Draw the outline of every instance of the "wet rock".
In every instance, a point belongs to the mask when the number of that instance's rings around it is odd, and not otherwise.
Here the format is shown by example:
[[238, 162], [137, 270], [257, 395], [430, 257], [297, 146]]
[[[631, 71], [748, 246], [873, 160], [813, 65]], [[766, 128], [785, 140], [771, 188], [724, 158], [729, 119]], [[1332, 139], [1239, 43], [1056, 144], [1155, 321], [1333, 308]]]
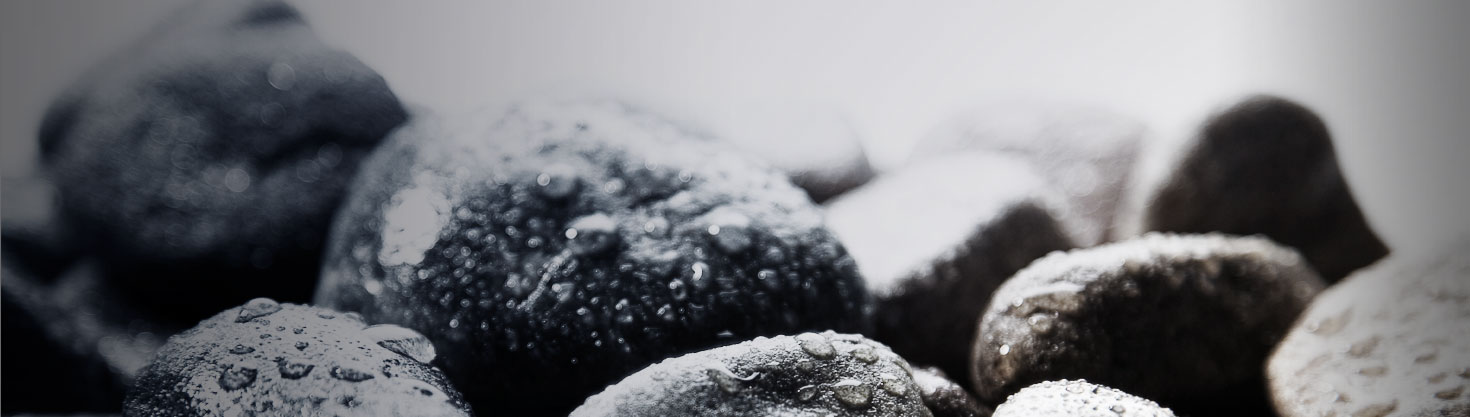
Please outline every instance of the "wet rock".
[[0, 383], [0, 411], [7, 415], [18, 412], [89, 412], [116, 411], [124, 393], [123, 379], [110, 368], [96, 349], [97, 338], [76, 339], [81, 330], [65, 317], [66, 306], [56, 304], [48, 286], [22, 269], [16, 268], [9, 246], [5, 246], [5, 261], [1, 264], [0, 308], [2, 312], [5, 346], [0, 351], [0, 365], [4, 381]]
[[36, 177], [6, 177], [0, 185], [5, 197], [0, 203], [0, 246], [4, 247], [7, 262], [13, 268], [23, 268], [28, 275], [43, 282], [49, 282], [69, 267], [78, 257], [77, 248], [68, 240], [62, 224], [57, 217], [55, 207], [55, 188], [49, 181]]
[[816, 202], [821, 203], [866, 183], [874, 177], [875, 173], [862, 146], [860, 136], [851, 122], [838, 110], [813, 104], [793, 106], [787, 105], [743, 106], [714, 122], [714, 129], [720, 137], [726, 138], [738, 148], [748, 152], [787, 175], [793, 184], [804, 190]]
[[1140, 121], [1106, 110], [1080, 105], [1030, 100], [984, 102], [964, 110], [936, 128], [916, 145], [911, 162], [922, 165], [927, 158], [964, 151], [996, 152], [1015, 156], [1032, 164], [1052, 186], [1066, 197], [1077, 216], [1063, 219], [1079, 245], [1091, 246], [1111, 239], [1113, 220], [1130, 184], [1135, 162], [1147, 138], [1148, 130]]
[[[430, 343], [406, 344], [404, 338], [424, 338], [405, 328], [388, 332], [376, 331], [357, 316], [314, 307], [279, 303], [264, 297], [219, 313], [169, 340], [129, 390], [124, 406], [124, 416], [181, 416], [210, 415], [469, 416], [469, 412], [459, 393], [449, 386], [443, 374], [422, 359], [435, 357]], [[382, 338], [385, 333], [397, 336]]]
[[1284, 417], [1331, 415], [1354, 416], [1437, 416], [1466, 415], [1470, 410], [1470, 260], [1463, 256], [1470, 242], [1463, 240], [1434, 255], [1394, 256], [1375, 266], [1359, 271], [1318, 296], [1272, 355], [1267, 370], [1272, 396], [1277, 412]]
[[933, 367], [912, 369], [911, 375], [915, 383], [919, 388], [922, 401], [935, 417], [984, 417], [991, 416], [992, 412], [989, 408], [978, 403], [974, 397], [964, 388], [955, 382], [949, 379], [943, 371]]
[[1002, 156], [974, 153], [934, 159], [884, 176], [828, 204], [827, 225], [851, 253], [875, 299], [874, 336], [914, 363], [938, 366], [948, 373], [967, 376], [971, 346], [980, 316], [994, 289], [1024, 266], [1049, 252], [1073, 248], [1072, 242], [1052, 215], [1054, 207], [1066, 205], [1050, 193], [1046, 183], [1023, 162]]
[[40, 129], [40, 146], [46, 173], [56, 181], [62, 218], [103, 262], [119, 286], [152, 300], [158, 308], [194, 320], [261, 294], [297, 300], [310, 297], [327, 228], [360, 159], [407, 116], [380, 76], [349, 54], [326, 47], [288, 4], [270, 0], [196, 3], [180, 11], [147, 36], [88, 73], [51, 106]]
[[1329, 284], [1385, 256], [1389, 250], [1368, 225], [1341, 173], [1328, 128], [1314, 112], [1294, 102], [1271, 96], [1256, 96], [1243, 101], [1215, 115], [1203, 124], [1190, 146], [1178, 160], [1166, 180], [1152, 191], [1143, 210], [1141, 230], [1189, 233], [1217, 232], [1241, 235], [1260, 234], [1299, 250]]
[[1089, 383], [1084, 380], [1058, 380], [1038, 383], [1025, 388], [1012, 395], [995, 410], [995, 417], [1172, 417], [1174, 413], [1152, 401], [1132, 395], [1116, 389]]
[[995, 402], [1031, 383], [1066, 378], [1083, 378], [1145, 396], [1192, 415], [1233, 408], [1252, 409], [1252, 403], [1266, 406], [1261, 371], [1271, 348], [1285, 335], [1295, 317], [1325, 285], [1298, 253], [1259, 237], [1150, 234], [1138, 239], [1048, 255], [1019, 272], [996, 291], [980, 324], [971, 376], [982, 399]]
[[423, 119], [400, 131], [368, 161], [333, 232], [318, 302], [362, 314], [370, 320], [420, 329], [441, 348], [446, 371], [477, 408], [527, 414], [564, 414], [587, 396], [639, 368], [672, 355], [760, 336], [820, 329], [857, 330], [864, 324], [867, 295], [852, 259], [822, 226], [820, 214], [804, 194], [775, 172], [762, 168], [711, 141], [691, 140], [676, 126], [612, 102], [528, 103], [474, 119], [475, 125], [448, 126]]
[[572, 413], [573, 417], [699, 415], [742, 416], [793, 415], [798, 416], [931, 416], [921, 398], [921, 390], [909, 373], [910, 367], [905, 361], [882, 345], [859, 336], [827, 332], [763, 338], [677, 357], [648, 366], [591, 397]]

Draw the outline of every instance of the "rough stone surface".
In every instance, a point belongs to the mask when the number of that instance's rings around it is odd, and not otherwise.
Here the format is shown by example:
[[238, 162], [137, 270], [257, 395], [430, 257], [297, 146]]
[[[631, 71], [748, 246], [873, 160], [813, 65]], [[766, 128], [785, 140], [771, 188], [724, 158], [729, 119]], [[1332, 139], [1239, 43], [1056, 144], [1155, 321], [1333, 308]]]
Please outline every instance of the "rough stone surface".
[[931, 416], [921, 398], [921, 391], [912, 378], [909, 365], [883, 345], [859, 336], [826, 332], [769, 338], [759, 337], [750, 341], [668, 359], [643, 369], [591, 397], [572, 413], [572, 417], [698, 415], [721, 416]]
[[193, 321], [261, 294], [302, 301], [310, 296], [327, 228], [360, 159], [407, 116], [381, 77], [352, 56], [322, 44], [292, 7], [275, 0], [249, 0], [225, 2], [198, 2], [179, 11], [146, 36], [92, 70], [51, 105], [40, 129], [40, 148], [46, 173], [56, 181], [62, 219], [107, 266], [108, 274], [164, 310]]
[[1128, 192], [1136, 160], [1147, 139], [1148, 130], [1141, 122], [1114, 112], [1088, 106], [1038, 100], [999, 100], [971, 106], [940, 125], [918, 143], [911, 159], [914, 164], [924, 164], [928, 158], [964, 151], [986, 151], [1013, 155], [1032, 164], [1054, 188], [1067, 197], [1076, 216], [1063, 219], [1077, 242], [1083, 246], [1092, 246], [1112, 238], [1112, 225], [1120, 203]]
[[1055, 207], [1066, 204], [1050, 193], [1046, 183], [1023, 162], [1003, 156], [973, 153], [932, 160], [882, 177], [829, 203], [826, 224], [854, 257], [875, 300], [874, 337], [916, 364], [935, 365], [953, 375], [966, 375], [977, 322], [995, 288], [1032, 261], [1052, 251], [1071, 249], [1074, 245], [1052, 214]]
[[1173, 408], [1207, 411], [1265, 403], [1262, 368], [1272, 347], [1286, 334], [1296, 316], [1325, 285], [1298, 253], [1259, 237], [1150, 234], [1138, 239], [1048, 255], [1019, 272], [996, 291], [983, 317], [975, 347], [972, 374], [977, 392], [983, 400], [996, 401], [1032, 383], [1065, 378], [1084, 378], [1151, 398]]
[[471, 125], [446, 126], [424, 119], [399, 132], [367, 162], [336, 225], [317, 298], [320, 303], [362, 313], [367, 319], [420, 329], [444, 349], [445, 370], [477, 408], [526, 414], [566, 413], [589, 394], [646, 365], [673, 355], [760, 336], [819, 330], [859, 331], [866, 321], [867, 293], [851, 258], [823, 226], [819, 210], [779, 173], [759, 166], [714, 141], [692, 140], [678, 127], [614, 102], [526, 103], [475, 119]]
[[458, 392], [449, 386], [443, 374], [429, 364], [435, 357], [434, 346], [417, 332], [396, 326], [369, 326], [357, 316], [314, 307], [280, 303], [260, 297], [213, 316], [181, 334], [171, 337], [130, 389], [124, 405], [124, 416], [278, 415], [289, 416], [469, 416], [469, 411]]
[[1294, 102], [1271, 96], [1256, 96], [1243, 101], [1209, 118], [1162, 185], [1153, 190], [1143, 210], [1142, 230], [1187, 233], [1217, 232], [1240, 235], [1261, 234], [1300, 251], [1329, 284], [1387, 255], [1388, 249], [1367, 223], [1341, 173], [1330, 134], [1325, 124], [1314, 112]]
[[1382, 263], [1356, 273], [1318, 296], [1273, 354], [1266, 369], [1276, 410], [1284, 417], [1332, 415], [1347, 416], [1470, 416], [1470, 259], [1464, 256], [1470, 240], [1462, 240], [1436, 255], [1407, 257], [1397, 254]]
[[994, 417], [1174, 417], [1174, 413], [1152, 401], [1132, 395], [1116, 389], [1090, 383], [1084, 380], [1058, 380], [1038, 383], [1025, 388], [1012, 395], [995, 410]]
[[991, 416], [992, 410], [978, 402], [969, 391], [947, 377], [945, 373], [937, 368], [913, 368], [911, 375], [920, 392], [921, 399], [925, 405], [935, 417], [986, 417]]

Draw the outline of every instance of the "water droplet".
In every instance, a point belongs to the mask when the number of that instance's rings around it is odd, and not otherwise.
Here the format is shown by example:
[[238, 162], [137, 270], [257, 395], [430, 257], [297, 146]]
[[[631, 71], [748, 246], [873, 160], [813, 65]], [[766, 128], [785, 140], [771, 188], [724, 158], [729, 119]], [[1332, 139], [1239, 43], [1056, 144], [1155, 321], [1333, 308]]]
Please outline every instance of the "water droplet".
[[1330, 317], [1308, 324], [1307, 329], [1311, 333], [1323, 336], [1330, 336], [1337, 333], [1345, 327], [1351, 316], [1351, 310], [1347, 310], [1336, 316]]
[[275, 300], [268, 298], [256, 298], [251, 300], [241, 307], [239, 312], [235, 320], [236, 323], [245, 323], [257, 318], [267, 316], [276, 312], [280, 311], [282, 307]]
[[333, 367], [329, 374], [336, 379], [352, 382], [358, 382], [375, 378], [370, 373], [350, 368], [345, 368], [338, 366], [340, 367]]
[[666, 236], [669, 229], [669, 221], [663, 218], [652, 218], [644, 223], [642, 229], [647, 234], [658, 237]]
[[1442, 400], [1452, 400], [1460, 397], [1464, 390], [1465, 386], [1459, 386], [1454, 388], [1439, 391], [1435, 393], [1435, 397]]
[[1011, 348], [1009, 344], [1003, 344], [999, 349], [998, 351], [1000, 355], [1004, 356], [1009, 354], [1011, 350]]
[[812, 360], [803, 359], [798, 361], [796, 365], [798, 369], [805, 372], [809, 372], [815, 370], [815, 365]]
[[831, 385], [831, 389], [838, 402], [849, 409], [863, 409], [869, 406], [871, 398], [871, 388], [859, 381], [852, 379], [847, 379]]
[[1115, 404], [1109, 407], [1109, 410], [1115, 413], [1119, 414], [1123, 414], [1126, 410], [1124, 406]]
[[769, 269], [762, 269], [757, 274], [758, 281], [767, 289], [773, 291], [779, 291], [781, 288], [781, 283], [779, 280], [778, 274], [774, 271]]
[[305, 341], [299, 341], [295, 343], [294, 347], [300, 351], [301, 350], [305, 350], [309, 345], [309, 343]]
[[880, 387], [891, 395], [896, 396], [904, 396], [908, 391], [907, 385], [900, 379], [898, 377], [888, 373], [883, 373], [879, 375], [880, 381]]
[[676, 313], [671, 305], [665, 304], [659, 308], [656, 313], [661, 319], [668, 322], [674, 322], [677, 318]]
[[599, 213], [580, 217], [570, 222], [565, 232], [569, 249], [575, 254], [583, 256], [592, 255], [606, 252], [617, 244], [619, 239], [616, 228], [616, 224], [612, 218], [602, 213]]
[[290, 90], [294, 85], [296, 81], [296, 74], [293, 67], [286, 63], [278, 61], [272, 64], [267, 72], [267, 80], [272, 87], [282, 91]]
[[252, 347], [246, 346], [237, 344], [237, 345], [230, 349], [229, 352], [233, 354], [247, 354], [252, 353], [256, 350]]
[[682, 280], [675, 279], [670, 281], [668, 285], [672, 296], [675, 300], [684, 300], [687, 296], [687, 288]]
[[806, 385], [799, 388], [796, 393], [798, 400], [805, 402], [811, 401], [819, 393], [820, 387], [813, 385]]
[[251, 175], [243, 169], [239, 168], [231, 168], [225, 173], [223, 184], [230, 192], [239, 193], [246, 191], [249, 187], [251, 183]]
[[721, 363], [716, 362], [709, 365], [706, 371], [706, 375], [724, 392], [728, 394], [734, 394], [740, 391], [742, 382], [750, 381], [759, 376], [758, 372], [745, 377], [741, 377], [736, 375]]
[[424, 336], [415, 330], [389, 324], [370, 326], [363, 330], [365, 336], [380, 346], [391, 351], [410, 358], [418, 362], [427, 364], [433, 361], [436, 356], [435, 346]]
[[795, 337], [801, 349], [815, 358], [824, 360], [833, 358], [836, 353], [835, 349], [829, 341], [824, 337], [820, 335], [812, 333], [802, 333]]
[[299, 379], [306, 376], [314, 367], [314, 365], [298, 362], [286, 360], [278, 361], [278, 369], [283, 378], [290, 379]]
[[457, 318], [453, 318], [448, 322], [448, 326], [451, 328], [456, 328], [458, 327], [460, 323], [458, 319]]
[[712, 280], [710, 274], [708, 273], [709, 269], [708, 265], [703, 262], [694, 262], [690, 267], [689, 281], [695, 289], [703, 289], [708, 288]]
[[580, 185], [580, 180], [572, 167], [562, 164], [554, 164], [546, 168], [536, 179], [536, 183], [542, 196], [552, 199], [562, 199], [570, 196], [577, 191]]
[[228, 368], [222, 372], [218, 381], [219, 385], [226, 391], [231, 391], [244, 388], [252, 384], [256, 380], [257, 372], [254, 368], [240, 366]]
[[1373, 336], [1371, 337], [1352, 344], [1349, 348], [1347, 352], [1350, 356], [1361, 358], [1370, 355], [1377, 346], [1380, 340], [1379, 336]]
[[731, 209], [721, 208], [708, 215], [708, 222], [707, 233], [720, 250], [728, 254], [734, 254], [742, 252], [749, 248], [752, 242], [749, 230], [750, 224], [749, 218]]
[[1387, 373], [1387, 367], [1383, 366], [1373, 366], [1371, 367], [1366, 367], [1359, 370], [1358, 373], [1365, 376], [1381, 376]]
[[1384, 417], [1396, 409], [1397, 405], [1397, 400], [1394, 400], [1388, 403], [1374, 404], [1368, 405], [1356, 411], [1352, 415], [1352, 417]]
[[1047, 333], [1052, 330], [1055, 320], [1049, 313], [1037, 313], [1028, 317], [1027, 322], [1033, 330], [1040, 333]]
[[860, 361], [867, 364], [872, 364], [876, 362], [878, 358], [874, 353], [871, 347], [864, 345], [860, 345], [852, 350], [850, 353], [851, 356]]

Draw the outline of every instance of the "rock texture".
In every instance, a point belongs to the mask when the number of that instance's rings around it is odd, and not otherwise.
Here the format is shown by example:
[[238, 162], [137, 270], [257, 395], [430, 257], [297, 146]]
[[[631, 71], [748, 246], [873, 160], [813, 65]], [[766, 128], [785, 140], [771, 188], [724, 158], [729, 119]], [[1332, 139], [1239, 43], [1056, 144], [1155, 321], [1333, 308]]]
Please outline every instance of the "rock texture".
[[1119, 390], [1091, 383], [1084, 380], [1060, 380], [1039, 383], [1025, 388], [1012, 395], [995, 410], [995, 417], [1172, 417], [1174, 413], [1152, 401], [1134, 396]]

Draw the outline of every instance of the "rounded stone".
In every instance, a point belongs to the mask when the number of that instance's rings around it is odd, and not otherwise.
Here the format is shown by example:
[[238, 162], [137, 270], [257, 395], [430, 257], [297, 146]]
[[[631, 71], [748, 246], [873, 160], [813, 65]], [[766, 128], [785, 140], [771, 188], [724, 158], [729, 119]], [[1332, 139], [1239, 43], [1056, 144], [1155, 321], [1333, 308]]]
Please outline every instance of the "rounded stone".
[[1231, 407], [1265, 406], [1262, 367], [1272, 347], [1284, 336], [1296, 316], [1325, 285], [1297, 252], [1259, 237], [1151, 234], [1137, 239], [1048, 255], [1019, 272], [996, 291], [985, 312], [974, 347], [971, 374], [977, 392], [986, 401], [997, 401], [1029, 384], [1056, 379], [1083, 378], [1149, 397], [1176, 409], [1221, 410]]
[[258, 295], [302, 301], [310, 297], [330, 221], [360, 160], [407, 116], [382, 78], [353, 56], [324, 45], [290, 5], [274, 0], [248, 0], [227, 2], [199, 2], [178, 11], [146, 36], [84, 75], [48, 108], [39, 133], [43, 169], [56, 182], [60, 217], [84, 251], [97, 255], [119, 287], [154, 301], [156, 307], [189, 323]]
[[1119, 390], [1081, 380], [1059, 380], [1038, 383], [1027, 387], [1010, 396], [995, 409], [994, 417], [1175, 417], [1174, 412], [1154, 402]]
[[[820, 334], [808, 333], [796, 336], [758, 337], [753, 340], [667, 359], [644, 368], [592, 397], [571, 413], [572, 417], [698, 415], [743, 416], [791, 415], [796, 416], [931, 416], [906, 362], [884, 346], [860, 336], [825, 332]], [[814, 359], [805, 347], [814, 338], [832, 347], [834, 355], [821, 360], [821, 366], [806, 368], [797, 364]], [[859, 359], [855, 352], [869, 352], [877, 358], [872, 363]]]
[[[334, 229], [317, 299], [321, 304], [361, 313], [370, 320], [419, 329], [438, 345], [446, 371], [476, 407], [530, 414], [564, 414], [589, 394], [643, 366], [668, 356], [757, 336], [829, 329], [857, 331], [865, 324], [867, 293], [850, 256], [823, 226], [819, 210], [780, 174], [754, 163], [716, 141], [702, 140], [663, 120], [610, 102], [529, 102], [481, 115], [461, 126], [424, 118], [399, 131], [367, 162]], [[541, 191], [548, 167], [556, 167], [557, 180], [584, 184], [552, 197]]]
[[[316, 307], [277, 303], [268, 299], [257, 299], [246, 305], [226, 310], [169, 339], [129, 390], [123, 409], [123, 416], [270, 415], [324, 415], [357, 416], [408, 415], [423, 416], [470, 416], [468, 407], [439, 370], [387, 346], [358, 317]], [[299, 342], [307, 342], [308, 348], [297, 349]], [[237, 317], [253, 316], [242, 323]]]
[[1436, 253], [1397, 254], [1336, 284], [1316, 298], [1274, 352], [1267, 367], [1270, 388], [1277, 412], [1284, 417], [1300, 417], [1326, 415], [1377, 416], [1449, 416], [1470, 414], [1470, 261], [1464, 255], [1470, 240], [1462, 239]]

